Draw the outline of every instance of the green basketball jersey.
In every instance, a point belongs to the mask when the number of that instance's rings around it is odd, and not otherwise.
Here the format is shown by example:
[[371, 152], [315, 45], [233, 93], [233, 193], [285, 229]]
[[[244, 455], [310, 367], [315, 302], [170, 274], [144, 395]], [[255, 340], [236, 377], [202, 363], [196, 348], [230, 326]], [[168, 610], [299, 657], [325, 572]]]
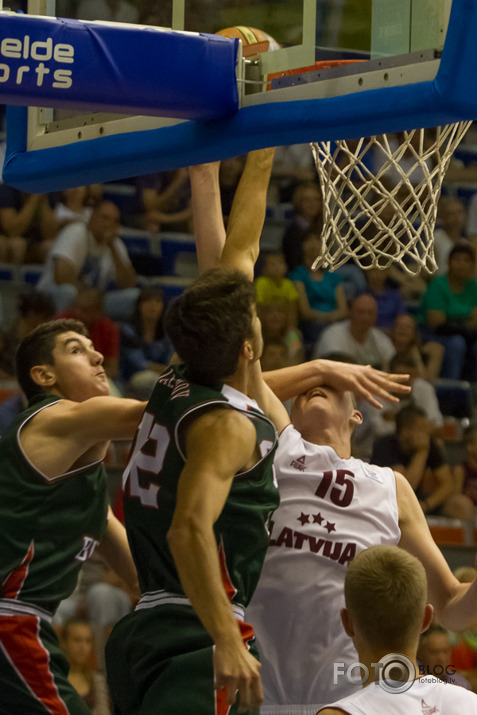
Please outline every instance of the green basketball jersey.
[[268, 520], [278, 505], [278, 491], [273, 472], [273, 456], [277, 443], [276, 431], [273, 425], [254, 404], [241, 393], [228, 386], [207, 387], [188, 381], [183, 366], [174, 365], [168, 368], [160, 377], [147, 406], [137, 434], [134, 450], [123, 477], [125, 524], [143, 592], [160, 591], [176, 594], [184, 594], [166, 538], [174, 514], [178, 481], [186, 460], [184, 449], [184, 421], [203, 414], [205, 410], [216, 407], [236, 409], [244, 413], [252, 422], [256, 431], [256, 442], [262, 456], [251, 470], [236, 475], [223, 510], [214, 527], [224, 584], [231, 600], [244, 606], [248, 604], [258, 580], [269, 539]]
[[54, 479], [48, 479], [29, 462], [21, 449], [21, 429], [40, 411], [59, 401], [57, 396], [45, 396], [22, 412], [0, 438], [0, 520], [1, 528], [0, 551], [0, 596], [5, 599], [14, 599], [30, 603], [52, 613], [61, 601], [74, 590], [82, 563], [92, 554], [106, 528], [108, 499], [105, 470], [100, 462], [71, 471]]

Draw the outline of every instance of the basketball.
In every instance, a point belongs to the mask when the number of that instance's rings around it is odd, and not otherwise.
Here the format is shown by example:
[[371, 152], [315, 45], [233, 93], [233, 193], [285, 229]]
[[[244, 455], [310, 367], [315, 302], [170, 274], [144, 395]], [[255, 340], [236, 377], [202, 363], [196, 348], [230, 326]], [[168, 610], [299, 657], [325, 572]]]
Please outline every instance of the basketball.
[[267, 49], [270, 51], [280, 49], [280, 45], [272, 36], [265, 32], [256, 28], [247, 26], [233, 26], [221, 30], [216, 33], [228, 38], [237, 38], [242, 40], [243, 46], [268, 43], [268, 46], [256, 50], [260, 51], [264, 51]]

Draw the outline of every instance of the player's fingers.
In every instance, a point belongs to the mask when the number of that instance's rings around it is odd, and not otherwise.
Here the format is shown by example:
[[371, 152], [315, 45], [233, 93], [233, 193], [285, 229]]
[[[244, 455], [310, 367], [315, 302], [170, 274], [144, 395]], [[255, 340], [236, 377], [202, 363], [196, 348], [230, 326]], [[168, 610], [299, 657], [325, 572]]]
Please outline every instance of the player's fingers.
[[244, 679], [241, 683], [239, 689], [239, 701], [238, 712], [242, 713], [259, 709], [263, 699], [263, 692], [261, 680], [260, 676], [255, 676], [249, 679]]

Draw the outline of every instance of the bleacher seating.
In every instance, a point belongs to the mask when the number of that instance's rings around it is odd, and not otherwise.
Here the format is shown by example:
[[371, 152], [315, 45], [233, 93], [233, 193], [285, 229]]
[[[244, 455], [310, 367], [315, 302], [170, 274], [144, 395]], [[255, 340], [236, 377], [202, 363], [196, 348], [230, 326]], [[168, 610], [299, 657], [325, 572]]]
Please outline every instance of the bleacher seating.
[[451, 416], [457, 419], [471, 419], [473, 415], [473, 402], [472, 387], [470, 382], [462, 380], [453, 380], [441, 378], [431, 381], [435, 389], [441, 413], [446, 416]]
[[176, 263], [180, 255], [184, 253], [196, 253], [195, 239], [193, 234], [176, 232], [164, 232], [159, 234], [160, 244], [160, 249], [162, 264], [162, 274], [171, 276], [176, 274]]

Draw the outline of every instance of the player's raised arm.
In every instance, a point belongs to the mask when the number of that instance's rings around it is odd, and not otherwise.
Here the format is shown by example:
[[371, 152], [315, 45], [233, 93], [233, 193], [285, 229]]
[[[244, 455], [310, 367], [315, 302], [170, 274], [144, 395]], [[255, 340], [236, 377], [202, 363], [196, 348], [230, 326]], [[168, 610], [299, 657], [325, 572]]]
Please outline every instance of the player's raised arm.
[[411, 389], [406, 383], [408, 379], [408, 375], [391, 374], [375, 369], [370, 366], [365, 366], [319, 359], [289, 367], [264, 373], [263, 377], [276, 395], [283, 401], [290, 399], [320, 385], [328, 385], [336, 389], [350, 391], [354, 393], [358, 398], [365, 400], [375, 407], [383, 407], [380, 401], [397, 402], [399, 398], [393, 393], [405, 395], [409, 393]]
[[226, 233], [223, 219], [220, 190], [219, 176], [220, 162], [213, 162], [189, 167], [191, 190], [191, 201], [197, 254], [200, 272], [216, 267], [219, 263], [226, 239]]
[[252, 281], [254, 265], [259, 253], [259, 242], [265, 218], [267, 194], [275, 149], [262, 149], [249, 153], [236, 191], [226, 233], [224, 225], [221, 203], [219, 176], [220, 162], [215, 162], [190, 167], [194, 229], [199, 266], [201, 273], [219, 265], [225, 268], [242, 270]]
[[250, 152], [235, 194], [227, 229], [227, 238], [219, 265], [224, 268], [241, 270], [252, 281], [254, 276], [254, 267], [259, 251], [259, 242], [262, 231], [266, 213], [267, 192], [275, 153], [274, 147]]

